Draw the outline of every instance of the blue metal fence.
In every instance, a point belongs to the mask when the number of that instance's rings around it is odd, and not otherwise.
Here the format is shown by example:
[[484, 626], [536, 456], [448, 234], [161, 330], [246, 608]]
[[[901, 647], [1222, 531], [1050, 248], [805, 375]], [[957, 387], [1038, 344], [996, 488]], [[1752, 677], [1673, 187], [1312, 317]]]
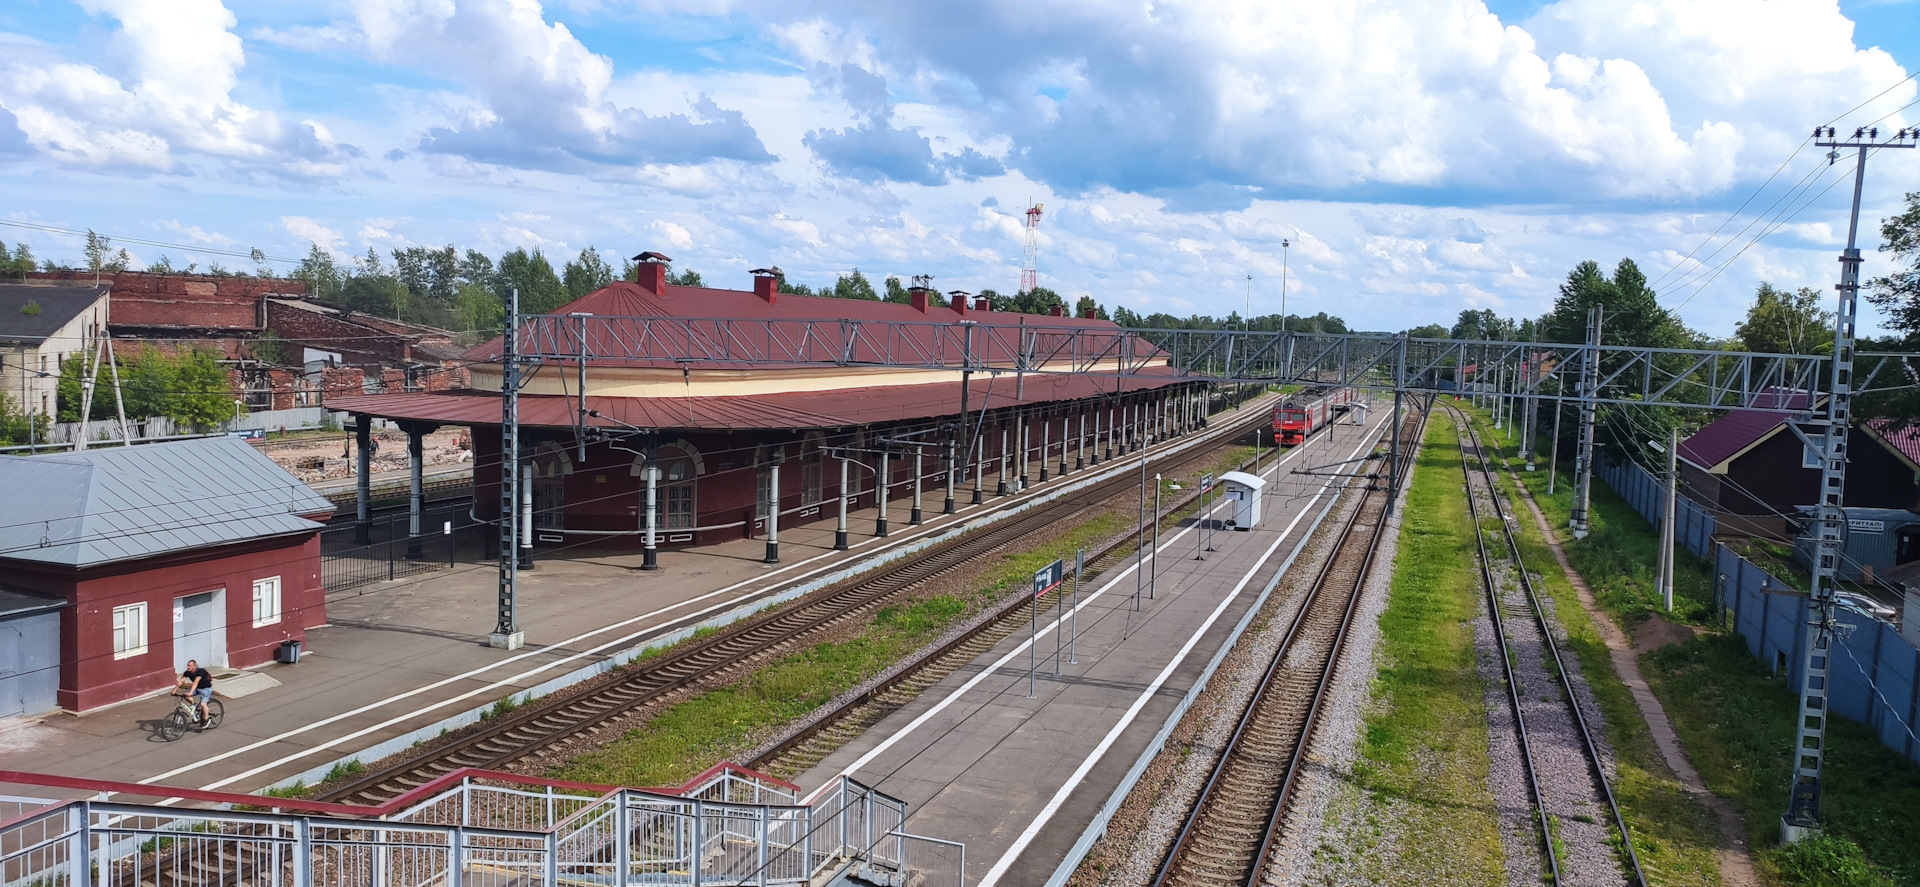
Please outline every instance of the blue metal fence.
[[[1658, 526], [1663, 518], [1665, 505], [1665, 483], [1633, 462], [1615, 463], [1605, 459], [1598, 459], [1598, 473], [1603, 481], [1654, 526]], [[1675, 530], [1677, 544], [1704, 559], [1712, 557], [1717, 521], [1706, 509], [1681, 495], [1678, 501]]]
[[[1920, 651], [1900, 636], [1894, 626], [1853, 610], [1840, 609], [1836, 617], [1843, 627], [1836, 645], [1829, 676], [1830, 712], [1869, 726], [1887, 746], [1920, 763], [1920, 744], [1913, 735], [1920, 717]], [[1728, 625], [1745, 639], [1751, 653], [1789, 677], [1789, 686], [1799, 687], [1810, 614], [1807, 595], [1797, 592], [1726, 547], [1716, 545], [1714, 554], [1716, 601]]]

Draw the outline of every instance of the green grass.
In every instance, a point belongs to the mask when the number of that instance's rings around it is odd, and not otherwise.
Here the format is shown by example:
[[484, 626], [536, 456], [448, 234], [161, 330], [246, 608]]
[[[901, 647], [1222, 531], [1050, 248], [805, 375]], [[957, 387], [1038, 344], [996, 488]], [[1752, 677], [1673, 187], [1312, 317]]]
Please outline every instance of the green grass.
[[754, 672], [739, 684], [706, 692], [672, 706], [644, 726], [631, 731], [608, 748], [583, 756], [549, 772], [554, 777], [608, 784], [655, 786], [676, 784], [748, 748], [756, 731], [783, 724], [812, 710], [931, 640], [967, 607], [961, 600], [943, 595], [914, 605], [882, 609], [864, 636], [838, 644], [820, 644]]
[[[1395, 559], [1390, 601], [1381, 618], [1380, 655], [1384, 663], [1374, 683], [1375, 711], [1368, 716], [1354, 779], [1362, 791], [1400, 800], [1403, 835], [1387, 852], [1405, 853], [1420, 871], [1444, 870], [1452, 882], [1497, 883], [1505, 881], [1498, 819], [1488, 780], [1488, 736], [1482, 684], [1475, 667], [1472, 623], [1480, 594], [1474, 544], [1461, 487], [1460, 454], [1452, 423], [1440, 417], [1428, 425], [1426, 444], [1413, 477]], [[1389, 871], [1396, 866], [1389, 860], [1374, 860]]]
[[[1572, 652], [1604, 716], [1606, 739], [1615, 752], [1618, 772], [1613, 787], [1633, 837], [1643, 870], [1654, 885], [1716, 885], [1718, 831], [1710, 813], [1689, 794], [1667, 768], [1627, 687], [1613, 670], [1610, 653], [1565, 576], [1507, 475], [1499, 474], [1498, 481], [1516, 523], [1518, 544], [1529, 571], [1537, 576], [1536, 589], [1550, 598], [1568, 636], [1562, 653]], [[1566, 546], [1569, 560], [1588, 582], [1606, 609], [1621, 617], [1609, 602], [1630, 613], [1645, 614], [1655, 605], [1651, 593], [1654, 533], [1635, 534], [1634, 529], [1646, 526], [1626, 504], [1596, 480], [1592, 495], [1591, 533], [1587, 539]], [[1534, 492], [1550, 522], [1565, 520], [1545, 493], [1545, 467], [1529, 475], [1522, 470], [1522, 479]], [[1676, 563], [1676, 608], [1707, 585], [1703, 574], [1697, 587], [1683, 580], [1687, 565]], [[1504, 432], [1495, 438], [1483, 414], [1475, 415], [1485, 444], [1505, 444]], [[1555, 496], [1563, 508], [1570, 508], [1572, 497], [1564, 477]], [[1607, 506], [1627, 510], [1633, 521], [1623, 520]], [[1634, 551], [1635, 540], [1644, 540], [1645, 551]], [[1595, 575], [1607, 578], [1605, 592]], [[1515, 458], [1512, 448], [1504, 448], [1505, 456]]]
[[549, 770], [552, 777], [607, 784], [657, 786], [677, 784], [707, 769], [717, 761], [738, 758], [754, 748], [771, 730], [804, 715], [934, 640], [957, 620], [1001, 600], [1009, 590], [1030, 587], [1033, 573], [1058, 557], [1071, 563], [1075, 547], [1089, 548], [1135, 523], [1131, 517], [1107, 514], [1077, 525], [1045, 548], [1002, 552], [999, 563], [964, 596], [939, 596], [910, 605], [886, 607], [877, 612], [860, 637], [836, 644], [819, 644], [758, 669], [731, 686], [706, 691], [671, 706], [645, 725], [606, 747]]
[[1727, 633], [1661, 649], [1642, 657], [1649, 682], [1662, 699], [1694, 763], [1710, 787], [1733, 801], [1746, 819], [1756, 844], [1766, 846], [1761, 860], [1783, 883], [1817, 885], [1920, 884], [1920, 774], [1920, 770], [1880, 744], [1866, 727], [1841, 718], [1830, 719], [1821, 811], [1830, 838], [1811, 847], [1772, 847], [1786, 805], [1797, 702], [1796, 689], [1749, 653], [1742, 639]]
[[[1836, 717], [1831, 722], [1822, 809], [1830, 835], [1813, 846], [1778, 847], [1778, 821], [1785, 809], [1797, 692], [1747, 651], [1743, 640], [1732, 634], [1711, 634], [1685, 644], [1667, 647], [1639, 656], [1641, 671], [1665, 709], [1693, 763], [1710, 789], [1731, 801], [1742, 814], [1763, 875], [1772, 883], [1792, 885], [1839, 885], [1920, 884], [1920, 769], [1874, 739], [1865, 727]], [[1591, 536], [1575, 542], [1564, 529], [1571, 504], [1572, 468], [1564, 457], [1555, 496], [1545, 495], [1545, 469], [1522, 477], [1555, 528], [1573, 565], [1591, 585], [1608, 589], [1597, 600], [1622, 625], [1632, 625], [1659, 610], [1651, 589], [1658, 535], [1627, 503], [1596, 479], [1592, 489]], [[1710, 623], [1710, 573], [1705, 562], [1681, 549], [1676, 556], [1676, 621]], [[1608, 701], [1626, 691], [1614, 681], [1595, 682], [1591, 660], [1606, 653], [1596, 642], [1576, 637], [1573, 645], [1608, 716], [1609, 735], [1618, 749], [1629, 749], [1615, 736], [1624, 716], [1642, 724], [1628, 700]], [[1549, 586], [1560, 601], [1558, 569], [1549, 569]], [[1519, 521], [1529, 537], [1539, 536], [1531, 519]], [[1541, 549], [1541, 567], [1551, 565], [1550, 554]], [[1573, 601], [1569, 596], [1559, 606], [1564, 614]], [[1777, 562], [1785, 553], [1774, 550], [1767, 552]]]

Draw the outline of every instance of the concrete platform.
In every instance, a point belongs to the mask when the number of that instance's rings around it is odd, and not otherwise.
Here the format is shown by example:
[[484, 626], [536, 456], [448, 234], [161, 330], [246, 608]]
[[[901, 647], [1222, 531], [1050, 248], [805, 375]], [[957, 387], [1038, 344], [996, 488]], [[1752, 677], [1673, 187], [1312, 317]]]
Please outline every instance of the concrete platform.
[[[720, 622], [908, 553], [961, 529], [1138, 464], [1119, 460], [1049, 480], [1013, 497], [988, 497], [984, 506], [966, 506], [969, 490], [960, 490], [957, 514], [939, 515], [944, 489], [925, 491], [923, 526], [908, 527], [909, 501], [891, 503], [892, 536], [875, 539], [872, 508], [852, 515], [853, 550], [833, 551], [833, 520], [781, 530], [782, 564], [766, 566], [762, 539], [661, 553], [659, 572], [640, 571], [641, 554], [542, 557], [522, 581], [519, 616], [528, 647], [509, 653], [486, 646], [495, 622], [497, 583], [494, 562], [475, 563], [328, 596], [329, 626], [311, 630], [302, 662], [256, 669], [279, 682], [230, 701], [221, 728], [165, 744], [154, 730], [171, 707], [163, 695], [77, 715], [59, 714], [36, 720], [0, 722], [0, 768], [197, 788], [253, 791], [298, 779], [314, 781], [336, 762], [352, 758], [371, 761], [477, 717], [502, 697], [543, 693], [627, 661], [647, 647], [676, 640], [702, 624]], [[1252, 403], [1214, 418], [1212, 431], [1175, 438], [1152, 448], [1154, 460], [1178, 454], [1265, 408]]]
[[1056, 608], [1047, 607], [1040, 620], [1035, 698], [1029, 698], [1029, 632], [1019, 632], [890, 716], [797, 780], [809, 790], [844, 772], [910, 803], [907, 831], [966, 842], [969, 885], [1040, 885], [1047, 882], [1131, 768], [1231, 636], [1347, 482], [1347, 478], [1290, 473], [1301, 466], [1323, 466], [1364, 455], [1392, 415], [1376, 408], [1366, 428], [1338, 424], [1287, 454], [1279, 466], [1262, 466], [1261, 475], [1269, 480], [1262, 527], [1247, 532], [1216, 531], [1213, 551], [1196, 561], [1196, 531], [1191, 520], [1161, 541], [1153, 599], [1134, 604], [1137, 574], [1131, 562], [1080, 591], [1076, 664], [1062, 664], [1054, 675]]

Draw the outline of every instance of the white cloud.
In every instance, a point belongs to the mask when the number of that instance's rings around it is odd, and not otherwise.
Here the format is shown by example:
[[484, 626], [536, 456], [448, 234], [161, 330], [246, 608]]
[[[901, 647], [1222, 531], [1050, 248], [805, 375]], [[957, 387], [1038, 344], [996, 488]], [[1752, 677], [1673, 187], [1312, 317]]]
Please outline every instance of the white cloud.
[[179, 172], [187, 158], [204, 155], [243, 170], [304, 178], [337, 177], [360, 152], [337, 142], [315, 122], [285, 123], [276, 115], [232, 98], [245, 59], [234, 16], [219, 0], [83, 0], [86, 12], [119, 21], [103, 51], [126, 74], [119, 78], [91, 65], [60, 58], [52, 49], [33, 47], [0, 60], [0, 102], [12, 111], [31, 146], [60, 164], [78, 167]]
[[165, 219], [158, 223], [162, 228], [196, 243], [220, 247], [231, 246], [237, 242], [234, 238], [215, 232], [207, 232], [197, 225], [190, 226], [173, 219]]
[[651, 229], [660, 234], [672, 246], [679, 249], [690, 249], [693, 245], [693, 238], [690, 231], [682, 225], [667, 220], [655, 220], [650, 225]]
[[345, 249], [346, 243], [344, 236], [338, 232], [309, 218], [301, 216], [283, 216], [280, 220], [281, 227], [296, 238], [318, 246], [330, 252], [337, 253]]

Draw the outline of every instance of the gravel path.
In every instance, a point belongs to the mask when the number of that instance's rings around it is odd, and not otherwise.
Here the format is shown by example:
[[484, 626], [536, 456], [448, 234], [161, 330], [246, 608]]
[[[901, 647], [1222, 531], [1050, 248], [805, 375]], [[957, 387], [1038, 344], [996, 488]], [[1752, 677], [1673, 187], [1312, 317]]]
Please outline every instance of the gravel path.
[[[1579, 728], [1563, 696], [1552, 653], [1497, 530], [1486, 530], [1488, 555], [1496, 561], [1491, 571], [1507, 640], [1509, 667], [1519, 700], [1520, 717], [1525, 721], [1534, 773], [1559, 856], [1560, 883], [1574, 887], [1626, 884], [1628, 880], [1615, 847], [1612, 813], [1604, 804], [1603, 786], [1595, 778]], [[1509, 882], [1516, 886], [1537, 882], [1541, 868], [1525, 869], [1529, 852], [1539, 864], [1537, 820], [1530, 814], [1532, 802], [1514, 742], [1513, 713], [1499, 665], [1500, 653], [1489, 624], [1484, 631], [1476, 626], [1476, 653], [1484, 676], [1493, 678], [1486, 696], [1495, 754], [1491, 780], [1501, 815]], [[1462, 447], [1470, 465], [1470, 491], [1479, 505], [1483, 529], [1494, 519], [1493, 495], [1477, 465], [1477, 450], [1463, 436]], [[1600, 715], [1571, 656], [1563, 662], [1585, 717], [1598, 730]], [[1546, 619], [1560, 642], [1566, 637], [1546, 600]], [[1602, 767], [1612, 778], [1611, 755], [1602, 747]], [[1518, 810], [1527, 827], [1516, 829], [1512, 812]], [[1499, 750], [1504, 744], [1516, 753], [1504, 760]]]

